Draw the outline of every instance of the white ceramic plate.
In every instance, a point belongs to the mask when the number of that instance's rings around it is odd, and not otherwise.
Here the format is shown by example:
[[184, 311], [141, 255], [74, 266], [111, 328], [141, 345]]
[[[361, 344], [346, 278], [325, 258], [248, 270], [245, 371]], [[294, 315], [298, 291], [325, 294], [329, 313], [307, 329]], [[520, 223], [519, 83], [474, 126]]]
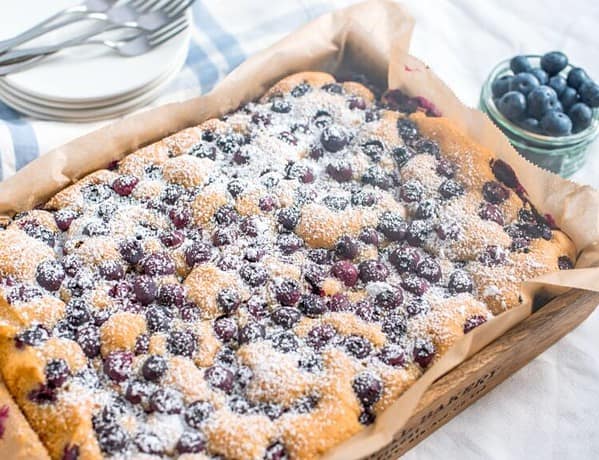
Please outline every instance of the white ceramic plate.
[[177, 67], [171, 71], [170, 75], [163, 79], [161, 83], [152, 89], [143, 93], [139, 96], [118, 104], [92, 109], [59, 109], [31, 103], [5, 91], [0, 87], [0, 99], [14, 109], [24, 114], [35, 118], [47, 120], [71, 122], [89, 122], [96, 121], [123, 116], [132, 111], [140, 108], [149, 103], [158, 97], [163, 89], [178, 73], [184, 62], [184, 58]]
[[182, 67], [185, 61], [187, 54], [187, 48], [181, 48], [177, 61], [173, 62], [173, 66], [166, 69], [160, 77], [155, 81], [151, 82], [146, 86], [135, 91], [129, 92], [117, 97], [94, 101], [72, 102], [59, 101], [38, 97], [22, 91], [9, 85], [5, 80], [0, 78], [0, 96], [7, 93], [14, 97], [35, 105], [51, 108], [71, 110], [104, 108], [113, 105], [123, 103], [142, 96], [145, 93], [163, 85], [166, 81], [170, 81], [173, 77], [173, 73], [177, 73]]
[[[66, 103], [91, 103], [118, 98], [125, 94], [142, 90], [160, 78], [179, 56], [182, 49], [187, 49], [191, 32], [189, 28], [176, 37], [152, 51], [140, 56], [128, 58], [119, 57], [107, 48], [95, 46], [72, 48], [56, 54], [46, 59], [44, 64], [1, 78], [7, 85], [21, 92], [46, 100], [60, 101]], [[77, 0], [30, 0], [8, 1], [2, 1], [1, 14], [0, 40], [9, 38], [37, 23], [61, 9], [73, 5]], [[90, 26], [88, 22], [86, 26], [81, 24], [73, 25], [62, 31], [56, 31], [29, 43], [29, 46], [43, 45], [62, 40], [67, 34], [78, 33]]]

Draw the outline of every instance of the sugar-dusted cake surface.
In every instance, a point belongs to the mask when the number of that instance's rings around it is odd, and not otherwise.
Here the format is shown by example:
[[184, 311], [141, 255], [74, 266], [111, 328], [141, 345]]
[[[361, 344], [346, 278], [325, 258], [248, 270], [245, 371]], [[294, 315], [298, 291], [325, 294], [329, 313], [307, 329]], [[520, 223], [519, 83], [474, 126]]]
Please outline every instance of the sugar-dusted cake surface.
[[93, 173], [55, 195], [43, 208], [21, 213], [0, 233], [0, 371], [5, 384], [53, 459], [145, 458], [218, 459], [314, 459], [369, 425], [461, 336], [520, 302], [520, 281], [548, 272], [571, 268], [576, 253], [570, 239], [532, 206], [511, 167], [458, 131], [449, 119], [403, 114], [360, 82], [338, 82], [329, 74], [310, 72], [291, 75], [273, 86], [262, 98], [219, 120], [209, 120], [130, 154], [112, 168]]

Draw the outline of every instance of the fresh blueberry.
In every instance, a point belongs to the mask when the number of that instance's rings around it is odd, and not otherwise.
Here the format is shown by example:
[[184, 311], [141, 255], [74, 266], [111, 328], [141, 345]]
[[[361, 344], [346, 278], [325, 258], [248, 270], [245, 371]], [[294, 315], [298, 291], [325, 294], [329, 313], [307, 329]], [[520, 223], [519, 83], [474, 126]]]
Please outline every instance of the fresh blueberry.
[[512, 91], [516, 91], [521, 93], [526, 96], [528, 94], [535, 88], [539, 85], [539, 81], [532, 73], [524, 72], [518, 74], [511, 80], [509, 89]]
[[572, 130], [572, 122], [568, 116], [561, 112], [551, 111], [545, 114], [541, 120], [541, 127], [543, 131], [547, 134], [551, 136], [562, 136], [569, 135]]
[[514, 91], [509, 91], [500, 98], [498, 104], [498, 108], [501, 113], [508, 119], [515, 120], [521, 117], [526, 111], [526, 98], [522, 93]]
[[499, 98], [509, 91], [510, 83], [514, 77], [511, 75], [503, 75], [493, 81], [492, 86], [492, 93], [494, 98]]
[[527, 98], [528, 113], [531, 117], [539, 119], [543, 117], [544, 114], [551, 110], [555, 110], [558, 101], [556, 92], [551, 87], [542, 85], [531, 91]]
[[573, 128], [573, 132], [579, 132], [587, 128], [591, 124], [593, 113], [591, 109], [586, 104], [582, 103], [575, 103], [569, 111], [568, 114], [572, 122]]
[[535, 68], [531, 70], [530, 69], [530, 73], [535, 76], [541, 85], [543, 85], [547, 83], [549, 78], [547, 72], [544, 70], [540, 68]]
[[568, 62], [568, 58], [564, 53], [557, 51], [553, 51], [547, 53], [541, 57], [540, 65], [542, 69], [552, 76], [557, 74], [563, 70], [567, 66]]
[[513, 73], [516, 74], [523, 72], [528, 72], [531, 68], [530, 62], [526, 56], [519, 55], [512, 58], [510, 62], [510, 67]]
[[573, 87], [567, 86], [564, 90], [560, 96], [560, 101], [562, 105], [564, 111], [568, 111], [573, 105], [579, 101], [579, 95], [577, 91]]
[[590, 79], [585, 70], [581, 68], [574, 68], [569, 71], [567, 78], [567, 82], [570, 87], [577, 89], [581, 87], [583, 83]]
[[535, 118], [527, 118], [523, 120], [518, 124], [523, 128], [523, 129], [530, 132], [537, 133], [540, 131], [539, 121]]
[[555, 75], [550, 78], [549, 77], [548, 86], [549, 86], [554, 89], [557, 95], [559, 96], [563, 93], [567, 86], [567, 82], [565, 78], [561, 75]]
[[599, 107], [599, 84], [592, 81], [586, 81], [579, 89], [579, 90], [582, 101], [592, 108], [596, 108]]

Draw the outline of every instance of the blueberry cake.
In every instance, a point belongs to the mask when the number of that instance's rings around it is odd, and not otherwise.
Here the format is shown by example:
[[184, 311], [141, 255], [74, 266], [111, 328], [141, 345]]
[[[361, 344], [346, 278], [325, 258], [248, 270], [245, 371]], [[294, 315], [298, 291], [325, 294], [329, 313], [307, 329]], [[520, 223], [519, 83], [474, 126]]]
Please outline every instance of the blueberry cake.
[[368, 85], [352, 81], [339, 82], [326, 73], [296, 73], [277, 83], [260, 99], [220, 119], [212, 119], [136, 151], [115, 164], [87, 176], [52, 197], [43, 207], [16, 215], [0, 233], [0, 370], [3, 381], [53, 459], [145, 458], [216, 459], [314, 459], [369, 425], [459, 338], [494, 316], [521, 303], [520, 281], [548, 272], [572, 268], [576, 251], [570, 239], [532, 205], [511, 167], [456, 129], [450, 120], [404, 107], [396, 91], [377, 98]]

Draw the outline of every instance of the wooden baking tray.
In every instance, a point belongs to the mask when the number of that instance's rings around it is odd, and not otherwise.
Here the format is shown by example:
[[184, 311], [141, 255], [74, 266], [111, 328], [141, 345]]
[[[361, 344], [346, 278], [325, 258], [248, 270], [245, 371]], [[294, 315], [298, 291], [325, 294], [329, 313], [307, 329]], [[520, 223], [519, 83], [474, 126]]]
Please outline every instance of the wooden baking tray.
[[425, 393], [414, 414], [390, 444], [383, 449], [368, 457], [368, 460], [392, 460], [398, 458], [528, 363], [579, 325], [592, 313], [599, 303], [599, 293], [577, 290], [572, 290], [552, 300], [530, 316], [466, 361], [436, 381]]

